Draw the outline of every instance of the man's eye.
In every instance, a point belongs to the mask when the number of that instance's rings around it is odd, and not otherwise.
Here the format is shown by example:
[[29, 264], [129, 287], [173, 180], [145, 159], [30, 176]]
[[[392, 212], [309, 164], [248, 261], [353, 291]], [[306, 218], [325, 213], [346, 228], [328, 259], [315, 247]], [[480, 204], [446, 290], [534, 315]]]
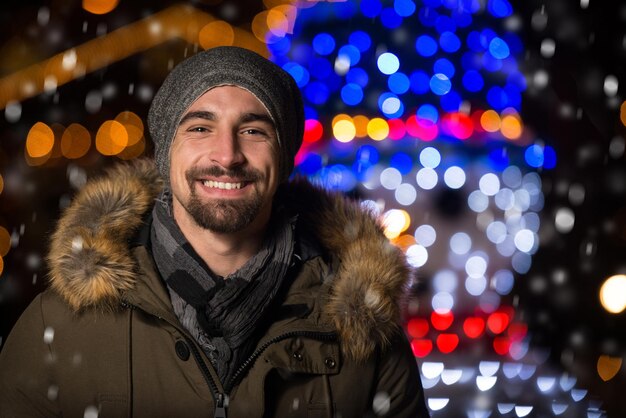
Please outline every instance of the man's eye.
[[250, 128], [251, 129], [246, 129], [242, 132], [245, 134], [250, 135], [264, 135], [264, 132], [256, 129]]
[[188, 132], [205, 132], [208, 130], [204, 127], [198, 126], [196, 127], [192, 127], [188, 129]]

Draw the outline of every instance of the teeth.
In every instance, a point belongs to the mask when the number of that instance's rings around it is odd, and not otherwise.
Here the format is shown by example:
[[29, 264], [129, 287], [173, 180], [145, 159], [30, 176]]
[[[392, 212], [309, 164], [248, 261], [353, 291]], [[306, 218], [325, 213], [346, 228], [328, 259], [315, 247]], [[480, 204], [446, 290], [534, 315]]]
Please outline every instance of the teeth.
[[226, 190], [237, 189], [241, 189], [242, 185], [242, 183], [229, 183], [225, 182], [209, 181], [203, 181], [203, 185], [210, 188], [224, 189]]

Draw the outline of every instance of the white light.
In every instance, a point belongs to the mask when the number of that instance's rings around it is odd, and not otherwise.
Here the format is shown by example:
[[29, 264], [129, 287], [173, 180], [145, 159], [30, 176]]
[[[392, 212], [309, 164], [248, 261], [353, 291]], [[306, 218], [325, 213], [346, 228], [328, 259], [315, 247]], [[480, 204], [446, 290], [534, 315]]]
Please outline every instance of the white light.
[[22, 112], [22, 107], [20, 102], [13, 101], [9, 101], [6, 105], [5, 110], [5, 117], [8, 122], [16, 122], [20, 119]]
[[471, 192], [468, 198], [468, 205], [472, 211], [479, 213], [483, 212], [488, 208], [489, 204], [489, 198], [483, 193], [479, 190]]
[[418, 244], [419, 244], [425, 247], [429, 247], [433, 245], [436, 240], [436, 235], [437, 237], [436, 231], [431, 225], [425, 224], [418, 227], [415, 232], [414, 236]]
[[560, 386], [563, 391], [568, 391], [572, 389], [575, 385], [577, 381], [578, 380], [574, 377], [570, 377], [566, 375], [563, 375], [559, 380], [559, 384]]
[[442, 314], [450, 312], [454, 306], [454, 299], [450, 293], [446, 292], [438, 292], [432, 297], [432, 301], [431, 303], [434, 310], [438, 313]]
[[484, 293], [487, 285], [487, 281], [485, 277], [475, 277], [477, 278], [467, 277], [465, 283], [465, 287], [468, 293], [473, 296], [478, 296]]
[[503, 373], [508, 379], [512, 379], [517, 376], [518, 376], [521, 371], [522, 367], [523, 366], [519, 363], [510, 363], [506, 362], [508, 363], [504, 363], [502, 367]]
[[540, 223], [540, 219], [537, 213], [533, 212], [526, 212], [522, 217], [522, 219], [524, 227], [536, 233], [537, 232], [539, 231]]
[[567, 233], [571, 231], [574, 225], [575, 221], [575, 216], [572, 210], [568, 208], [561, 208], [557, 210], [555, 217], [555, 225], [557, 230], [562, 233]]
[[452, 385], [458, 382], [461, 378], [463, 374], [461, 369], [446, 369], [442, 372], [441, 376], [443, 383], [447, 385]]
[[479, 278], [484, 276], [486, 272], [487, 266], [487, 260], [480, 256], [471, 256], [467, 261], [465, 266], [465, 270], [469, 277], [474, 278]]
[[400, 107], [401, 107], [401, 103], [399, 99], [395, 97], [390, 97], [386, 99], [383, 102], [381, 109], [383, 113], [388, 114], [393, 114], [399, 111]]
[[438, 150], [432, 147], [425, 147], [421, 152], [419, 158], [420, 162], [424, 168], [436, 168], [440, 164], [441, 160], [441, 156]]
[[498, 251], [502, 256], [506, 257], [510, 257], [514, 254], [516, 249], [513, 240], [510, 236], [507, 236], [503, 242], [497, 244], [496, 247]]
[[532, 406], [516, 406], [515, 408], [515, 412], [518, 417], [524, 417], [528, 415], [532, 412], [533, 408]]
[[488, 239], [492, 242], [496, 244], [504, 242], [507, 236], [507, 230], [506, 225], [500, 221], [496, 221], [489, 224], [486, 230], [486, 234]]
[[472, 243], [471, 239], [469, 235], [463, 232], [460, 232], [453, 235], [450, 240], [450, 248], [455, 254], [462, 255], [466, 254], [470, 251]]
[[521, 170], [516, 166], [508, 166], [502, 173], [502, 177], [503, 183], [507, 186], [511, 188], [516, 188], [521, 185], [522, 177]]
[[428, 406], [430, 410], [434, 411], [438, 411], [446, 407], [449, 401], [449, 398], [428, 398]]
[[43, 340], [45, 344], [51, 344], [53, 341], [55, 332], [53, 327], [47, 326], [44, 331]]
[[604, 85], [604, 91], [607, 96], [614, 96], [617, 94], [619, 85], [618, 79], [613, 75], [609, 75], [605, 78]]
[[512, 411], [515, 406], [515, 404], [507, 403], [498, 403], [497, 405], [499, 413], [502, 414], [506, 414]]
[[556, 378], [552, 377], [547, 377], [543, 376], [537, 378], [537, 385], [540, 391], [543, 393], [550, 392], [548, 391], [552, 390], [556, 383]]
[[479, 366], [479, 370], [482, 376], [494, 376], [498, 371], [500, 367], [500, 362], [494, 361], [480, 361]]
[[527, 229], [522, 229], [515, 234], [514, 241], [515, 245], [518, 250], [523, 252], [528, 253], [532, 250], [535, 244], [535, 234], [531, 231]]
[[344, 75], [349, 71], [351, 63], [349, 56], [345, 55], [339, 55], [336, 59], [334, 65], [334, 70], [337, 75], [342, 76]]
[[519, 342], [513, 342], [510, 347], [509, 349], [509, 353], [511, 357], [515, 360], [521, 360], [528, 352], [529, 346], [527, 342], [523, 341]]
[[417, 195], [416, 189], [410, 184], [405, 183], [398, 186], [395, 192], [395, 198], [398, 203], [405, 206], [409, 206], [415, 202]]
[[396, 209], [392, 209], [383, 214], [383, 225], [386, 231], [392, 236], [396, 236], [405, 230], [407, 220], [405, 216], [405, 211]]
[[436, 292], [446, 292], [450, 293], [457, 289], [458, 279], [456, 273], [451, 270], [439, 270], [435, 275], [433, 279], [433, 286]]
[[421, 380], [422, 386], [424, 390], [430, 389], [434, 387], [439, 383], [441, 377], [437, 377], [433, 379], [429, 379], [423, 376], [421, 376]]
[[546, 87], [549, 81], [549, 75], [546, 71], [541, 69], [537, 71], [534, 75], [533, 80], [534, 85], [538, 88], [541, 89]]
[[600, 291], [600, 301], [605, 310], [611, 313], [616, 314], [620, 313], [626, 309], [626, 275], [614, 275], [606, 280], [602, 285]]
[[536, 370], [536, 366], [532, 365], [528, 365], [524, 364], [521, 369], [519, 373], [519, 377], [523, 380], [527, 380], [533, 376]]
[[495, 289], [498, 294], [503, 295], [508, 295], [511, 291], [513, 287], [514, 283], [514, 276], [510, 271], [506, 270], [498, 270], [493, 276], [491, 282], [491, 286]]
[[560, 415], [564, 413], [568, 408], [568, 406], [567, 404], [563, 404], [553, 403], [552, 406], [552, 410], [555, 415]]
[[514, 193], [511, 189], [507, 188], [503, 188], [497, 192], [494, 199], [496, 206], [502, 210], [508, 210], [513, 208], [515, 201], [514, 197]]
[[381, 391], [382, 392], [377, 392], [373, 399], [372, 406], [373, 411], [377, 416], [381, 416], [386, 415], [389, 411], [391, 402], [389, 394], [385, 392]]
[[433, 379], [439, 377], [444, 370], [444, 364], [441, 362], [422, 362], [422, 372], [423, 376], [429, 379]]
[[388, 167], [381, 172], [380, 177], [380, 182], [383, 187], [389, 190], [395, 190], [402, 182], [402, 175], [399, 170], [393, 167]]
[[480, 390], [484, 392], [490, 390], [495, 384], [497, 380], [497, 377], [493, 376], [477, 376], [476, 379], [476, 384], [479, 389]]
[[540, 48], [540, 52], [543, 57], [546, 58], [550, 58], [554, 55], [556, 47], [555, 41], [551, 39], [544, 39], [541, 44]]
[[576, 402], [578, 402], [582, 400], [587, 394], [587, 390], [581, 389], [572, 389], [571, 392], [572, 399]]
[[515, 200], [514, 208], [522, 212], [527, 211], [530, 205], [531, 198], [529, 192], [525, 189], [519, 189], [514, 192], [514, 202]]
[[410, 246], [406, 251], [407, 262], [413, 267], [418, 268], [422, 266], [427, 262], [428, 258], [428, 253], [425, 247], [419, 244], [415, 244]]
[[479, 188], [485, 195], [490, 196], [494, 196], [500, 189], [500, 181], [496, 174], [491, 173], [487, 173], [480, 178], [479, 183]]
[[71, 49], [64, 53], [62, 60], [62, 68], [67, 71], [71, 71], [72, 70], [76, 67], [77, 61], [77, 55], [75, 49]]
[[437, 185], [438, 181], [438, 175], [434, 169], [430, 168], [421, 168], [416, 174], [416, 182], [422, 189], [427, 190], [431, 190]]
[[454, 189], [458, 189], [462, 187], [465, 183], [466, 179], [466, 175], [462, 168], [456, 166], [452, 166], [447, 169], [444, 174], [444, 181], [449, 188]]

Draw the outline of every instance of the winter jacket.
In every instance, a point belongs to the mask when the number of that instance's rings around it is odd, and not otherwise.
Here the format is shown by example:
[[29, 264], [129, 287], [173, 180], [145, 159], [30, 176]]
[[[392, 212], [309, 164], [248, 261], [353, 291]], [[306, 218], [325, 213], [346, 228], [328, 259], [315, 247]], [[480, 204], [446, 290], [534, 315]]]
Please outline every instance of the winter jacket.
[[6, 417], [167, 417], [362, 417], [366, 416], [427, 417], [416, 361], [398, 324], [400, 313], [398, 302], [408, 273], [402, 253], [387, 242], [378, 224], [356, 204], [302, 182], [287, 185], [288, 204], [299, 211], [299, 223], [306, 224], [329, 256], [305, 256], [286, 280], [285, 291], [272, 311], [271, 319], [251, 356], [242, 364], [232, 382], [221, 382], [207, 357], [174, 315], [168, 292], [149, 253], [147, 216], [162, 185], [152, 163], [142, 160], [115, 168], [103, 177], [87, 184], [63, 215], [52, 238], [49, 256], [50, 288], [35, 298], [13, 329], [0, 353], [0, 417]]

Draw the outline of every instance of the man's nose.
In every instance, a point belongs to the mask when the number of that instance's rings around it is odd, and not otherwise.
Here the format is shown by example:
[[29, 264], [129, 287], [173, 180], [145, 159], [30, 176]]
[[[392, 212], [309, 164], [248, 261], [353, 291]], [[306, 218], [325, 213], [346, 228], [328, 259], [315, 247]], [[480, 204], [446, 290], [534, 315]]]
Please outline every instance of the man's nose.
[[240, 165], [245, 161], [245, 157], [242, 152], [241, 145], [238, 136], [233, 132], [225, 132], [220, 134], [211, 154], [211, 159], [216, 163], [226, 168]]

